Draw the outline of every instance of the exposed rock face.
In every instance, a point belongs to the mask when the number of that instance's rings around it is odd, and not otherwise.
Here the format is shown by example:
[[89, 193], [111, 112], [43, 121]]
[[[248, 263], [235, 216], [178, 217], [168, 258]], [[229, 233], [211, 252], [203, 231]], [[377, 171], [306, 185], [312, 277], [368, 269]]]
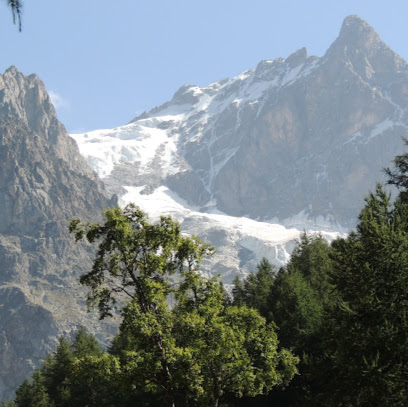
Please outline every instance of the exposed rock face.
[[[209, 201], [224, 213], [235, 216], [247, 216], [253, 219], [272, 220], [286, 224], [296, 224], [298, 218], [316, 225], [324, 221], [347, 228], [354, 226], [365, 195], [382, 177], [381, 168], [389, 165], [394, 156], [402, 151], [401, 137], [407, 135], [408, 117], [408, 67], [405, 61], [391, 50], [368, 24], [355, 15], [345, 19], [339, 36], [322, 58], [309, 56], [304, 48], [285, 59], [261, 62], [256, 69], [247, 71], [230, 80], [219, 81], [204, 88], [186, 85], [178, 90], [171, 101], [133, 120], [129, 125], [111, 131], [95, 132], [76, 137], [81, 146], [94, 139], [105, 141], [110, 147], [113, 139], [124, 141], [117, 156], [111, 155], [113, 172], [100, 173], [110, 186], [119, 184], [113, 179], [115, 172], [126, 166], [136, 168], [137, 175], [129, 185], [137, 186], [148, 185], [151, 191], [164, 184], [191, 204], [207, 208], [205, 201]], [[97, 171], [103, 153], [98, 155], [81, 147], [83, 153]], [[160, 156], [163, 160], [154, 164], [156, 178], [152, 183], [144, 176], [149, 165]], [[156, 151], [144, 165], [139, 165], [141, 155], [148, 145]], [[158, 144], [154, 147], [149, 140], [154, 137]]]
[[[103, 209], [116, 204], [115, 200], [108, 199], [102, 183], [81, 157], [75, 142], [69, 137], [57, 118], [54, 109], [43, 85], [36, 75], [25, 77], [13, 67], [0, 76], [0, 311], [0, 398], [11, 397], [16, 387], [54, 347], [58, 334], [68, 334], [79, 325], [83, 324], [98, 335], [102, 328], [96, 317], [86, 313], [85, 291], [79, 287], [78, 276], [90, 265], [91, 253], [85, 246], [78, 246], [68, 234], [67, 225], [70, 218], [96, 219]], [[109, 326], [103, 327], [109, 332]]]
[[[402, 136], [406, 134], [407, 109], [407, 64], [380, 40], [371, 27], [357, 17], [350, 17], [345, 20], [340, 35], [322, 59], [307, 57], [302, 49], [284, 61], [279, 60], [261, 63], [248, 77], [222, 90], [217, 97], [227, 98], [233, 86], [237, 88], [234, 92], [234, 98], [220, 114], [210, 117], [199, 138], [186, 140], [184, 157], [202, 177], [213, 174], [207, 185], [216, 200], [219, 209], [232, 215], [266, 219], [276, 218], [281, 222], [303, 211], [312, 219], [321, 216], [328, 218], [344, 226], [352, 226], [363, 203], [362, 198], [381, 176], [381, 171], [400, 150]], [[254, 87], [254, 83], [267, 84], [262, 96], [245, 100], [247, 86]], [[230, 158], [224, 162], [226, 156], [220, 151], [234, 151]], [[209, 156], [213, 161], [211, 169]]]
[[[99, 130], [74, 136], [90, 166], [104, 179], [109, 190], [119, 194], [124, 202], [133, 201], [155, 217], [159, 213], [169, 213], [182, 223], [183, 230], [209, 240], [218, 247], [218, 254], [207, 265], [229, 282], [235, 274], [252, 271], [264, 254], [279, 265], [286, 260], [296, 234], [273, 227], [269, 222], [303, 229], [346, 230], [355, 226], [366, 193], [375, 187], [375, 182], [383, 179], [382, 168], [391, 165], [391, 160], [403, 151], [401, 136], [408, 136], [408, 65], [385, 44], [368, 24], [355, 15], [345, 19], [338, 38], [323, 57], [308, 56], [305, 47], [286, 58], [260, 62], [255, 70], [248, 70], [233, 78], [219, 81], [204, 87], [185, 85], [178, 90], [171, 101], [136, 118], [127, 125], [110, 130]], [[247, 218], [264, 222], [250, 223]]]
[[[132, 200], [154, 215], [169, 213], [181, 222], [183, 230], [200, 236], [218, 246], [218, 254], [204, 266], [222, 274], [225, 281], [230, 283], [235, 274], [251, 271], [263, 255], [280, 264], [286, 260], [299, 231], [252, 220], [272, 220], [301, 229], [347, 227], [354, 226], [365, 195], [382, 176], [381, 169], [402, 151], [401, 136], [408, 136], [408, 65], [384, 43], [369, 25], [354, 15], [344, 20], [339, 36], [322, 58], [309, 56], [304, 48], [287, 57], [261, 62], [255, 69], [205, 87], [184, 85], [169, 102], [142, 115], [123, 127], [74, 136], [90, 166], [103, 178], [110, 192], [119, 194], [126, 201]], [[98, 335], [103, 328], [105, 337], [110, 328], [85, 313], [85, 294], [77, 282], [79, 274], [89, 266], [91, 255], [84, 246], [75, 245], [67, 232], [67, 220], [73, 217], [92, 220], [105, 208], [117, 202], [107, 198], [103, 185], [88, 167], [57, 118], [53, 107], [41, 81], [34, 75], [26, 77], [11, 67], [0, 80], [0, 398], [12, 396], [12, 391], [54, 346], [57, 334], [69, 332], [82, 323]]]
[[[281, 265], [286, 260], [299, 231], [261, 222], [267, 220], [297, 226], [301, 229], [352, 227], [363, 204], [363, 198], [382, 176], [381, 169], [402, 151], [401, 137], [408, 135], [408, 65], [384, 43], [369, 25], [356, 16], [349, 16], [344, 22], [339, 36], [322, 58], [309, 56], [304, 48], [287, 57], [261, 62], [255, 69], [205, 87], [184, 85], [169, 102], [142, 115], [123, 127], [75, 136], [88, 163], [104, 180], [109, 191], [139, 204], [151, 214], [169, 213], [181, 222], [183, 230], [200, 236], [218, 247], [218, 254], [205, 264], [206, 269], [223, 273], [224, 281], [230, 282], [236, 274], [252, 271], [263, 255]], [[70, 332], [81, 323], [98, 335], [103, 329], [105, 338], [111, 327], [101, 325], [85, 311], [85, 294], [77, 282], [79, 274], [89, 266], [91, 255], [84, 246], [75, 245], [67, 232], [67, 220], [73, 217], [92, 220], [105, 208], [117, 203], [108, 199], [103, 185], [78, 153], [78, 148], [60, 123], [42, 83], [35, 75], [26, 77], [11, 67], [0, 80], [0, 398], [11, 396], [15, 388], [54, 346], [57, 334]]]

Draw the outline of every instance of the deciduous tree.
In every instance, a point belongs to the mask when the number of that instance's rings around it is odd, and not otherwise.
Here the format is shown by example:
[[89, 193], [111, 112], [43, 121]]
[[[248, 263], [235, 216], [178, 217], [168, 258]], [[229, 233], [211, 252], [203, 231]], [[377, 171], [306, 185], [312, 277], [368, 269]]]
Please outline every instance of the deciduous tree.
[[[240, 396], [244, 394], [254, 395], [268, 392], [273, 386], [286, 384], [295, 374], [297, 359], [289, 351], [277, 349], [278, 341], [272, 325], [268, 325], [256, 310], [243, 307], [231, 307], [226, 305], [222, 284], [216, 279], [205, 279], [198, 274], [202, 257], [212, 252], [212, 248], [193, 237], [185, 237], [181, 234], [179, 224], [167, 217], [162, 217], [157, 224], [151, 224], [144, 213], [134, 206], [129, 204], [124, 210], [117, 208], [105, 211], [105, 224], [85, 224], [76, 219], [71, 222], [70, 229], [78, 240], [85, 238], [91, 243], [98, 243], [98, 251], [91, 271], [81, 277], [81, 282], [90, 287], [89, 301], [98, 305], [102, 319], [111, 314], [113, 305], [119, 301], [118, 294], [129, 298], [128, 302], [121, 305], [122, 319], [119, 336], [115, 342], [115, 349], [121, 363], [123, 381], [140, 387], [147, 391], [164, 394], [167, 405], [172, 407], [180, 397], [186, 402], [217, 406], [222, 395], [228, 393]], [[170, 307], [170, 298], [174, 305]]]

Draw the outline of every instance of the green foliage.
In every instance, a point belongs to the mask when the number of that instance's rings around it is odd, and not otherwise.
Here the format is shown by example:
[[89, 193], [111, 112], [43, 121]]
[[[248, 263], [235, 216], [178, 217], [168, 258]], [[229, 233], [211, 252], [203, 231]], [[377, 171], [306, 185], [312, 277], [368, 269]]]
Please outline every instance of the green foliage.
[[85, 328], [81, 326], [76, 333], [75, 337], [71, 346], [72, 353], [74, 357], [80, 359], [89, 356], [93, 356], [100, 357], [104, 354], [104, 350], [99, 344], [95, 337], [87, 332]]
[[324, 353], [321, 331], [325, 323], [325, 307], [331, 302], [333, 288], [329, 282], [329, 274], [331, 269], [330, 246], [321, 236], [311, 236], [304, 233], [294, 251], [288, 264], [277, 273], [263, 260], [258, 267], [258, 274], [250, 275], [244, 282], [236, 281], [233, 291], [235, 305], [243, 303], [249, 306], [257, 308], [266, 318], [276, 324], [278, 328], [280, 347], [291, 349], [300, 359], [299, 370], [300, 376], [295, 377], [284, 394], [280, 391], [274, 391], [268, 398], [270, 402], [280, 405], [295, 405], [297, 399], [300, 405], [307, 405], [308, 400], [311, 389], [315, 384], [317, 374], [314, 370], [314, 366]]
[[322, 305], [315, 292], [306, 279], [301, 273], [297, 271], [287, 272], [282, 270], [277, 277], [275, 283], [271, 289], [269, 301], [270, 318], [279, 326], [280, 340], [283, 346], [294, 348], [299, 352], [304, 350], [305, 341], [318, 330], [322, 315]]
[[[179, 224], [167, 217], [161, 217], [159, 224], [150, 224], [145, 214], [132, 204], [123, 209], [117, 208], [105, 212], [105, 221], [104, 225], [84, 224], [77, 220], [71, 221], [70, 230], [78, 240], [85, 238], [91, 243], [99, 243], [97, 255], [91, 271], [81, 277], [81, 282], [90, 287], [90, 303], [98, 302], [101, 318], [109, 315], [117, 299], [117, 294], [126, 294], [130, 299], [122, 308], [122, 322], [119, 335], [111, 346], [112, 357], [119, 357], [121, 367], [122, 381], [127, 387], [136, 386], [148, 392], [161, 394], [167, 405], [174, 407], [176, 400], [204, 405], [217, 405], [222, 395], [228, 392], [240, 397], [244, 394], [253, 395], [266, 392], [276, 385], [285, 385], [295, 374], [297, 360], [287, 350], [278, 351], [276, 334], [253, 309], [226, 307], [223, 287], [217, 279], [206, 280], [197, 273], [203, 256], [211, 253], [214, 249], [195, 238], [188, 238], [181, 235]], [[258, 284], [262, 284], [272, 273], [272, 267], [264, 260]], [[171, 284], [170, 277], [178, 271], [178, 284]], [[173, 308], [168, 307], [171, 298], [176, 302]]]
[[133, 205], [128, 205], [124, 210], [117, 208], [105, 211], [105, 221], [104, 225], [84, 224], [77, 220], [71, 221], [70, 231], [74, 233], [77, 241], [85, 237], [90, 243], [99, 242], [98, 252], [91, 271], [80, 278], [81, 283], [89, 286], [91, 290], [89, 298], [91, 304], [97, 301], [102, 319], [111, 314], [111, 308], [117, 301], [116, 294], [123, 293], [131, 299], [122, 309], [123, 321], [121, 329], [130, 340], [131, 347], [126, 353], [126, 367], [135, 383], [141, 384], [148, 391], [158, 392], [164, 389], [169, 405], [174, 405], [177, 382], [172, 371], [186, 356], [183, 350], [176, 345], [172, 332], [173, 317], [167, 302], [172, 291], [169, 278], [174, 272], [192, 271], [198, 269], [202, 257], [213, 250], [210, 246], [202, 243], [196, 238], [186, 238], [181, 235], [179, 224], [168, 217], [161, 217], [160, 222], [156, 224], [149, 223], [146, 214]]
[[[45, 360], [41, 369], [37, 370], [32, 382], [24, 382], [17, 392], [16, 403], [18, 407], [39, 405], [61, 407], [76, 405], [87, 406], [154, 406], [159, 405], [218, 406], [221, 400], [266, 394], [273, 388], [286, 386], [296, 373], [298, 360], [289, 350], [279, 349], [275, 326], [268, 323], [255, 309], [244, 306], [231, 306], [225, 298], [225, 291], [218, 278], [206, 279], [199, 274], [200, 262], [204, 255], [211, 253], [213, 249], [197, 239], [182, 236], [178, 223], [164, 217], [156, 224], [150, 224], [145, 214], [131, 204], [123, 210], [117, 208], [106, 211], [104, 224], [84, 224], [77, 220], [71, 221], [70, 228], [77, 240], [85, 239], [99, 245], [92, 269], [81, 277], [81, 282], [90, 288], [89, 303], [98, 305], [101, 317], [109, 316], [114, 306], [120, 304], [122, 320], [119, 333], [110, 346], [109, 353], [103, 352], [94, 339], [81, 327], [71, 344], [61, 337], [56, 352]], [[265, 306], [265, 293], [261, 291], [274, 280], [274, 269], [265, 259], [259, 267], [259, 277], [247, 283], [246, 296], [257, 306]]]
[[332, 265], [329, 257], [330, 251], [330, 246], [320, 235], [310, 236], [304, 233], [295, 249], [287, 266], [276, 272], [275, 268], [264, 258], [258, 266], [258, 272], [250, 275], [242, 282], [236, 278], [233, 290], [233, 304], [240, 305], [244, 304], [257, 310], [269, 320], [273, 321], [279, 327], [279, 338], [282, 346], [295, 349], [300, 354], [304, 352], [306, 344], [314, 342], [315, 338], [318, 333], [323, 320], [324, 306], [329, 302], [333, 288], [329, 282], [329, 275]]
[[242, 283], [237, 277], [234, 281], [233, 296], [233, 305], [244, 305], [257, 309], [262, 315], [266, 317], [268, 313], [267, 301], [271, 287], [274, 281], [277, 270], [266, 258], [263, 258], [257, 267], [257, 273], [250, 274]]
[[18, 407], [31, 407], [32, 391], [33, 387], [29, 382], [28, 380], [24, 380], [23, 382], [16, 391], [16, 397], [15, 401]]
[[193, 360], [197, 362], [201, 371], [201, 395], [199, 399], [203, 405], [215, 405], [223, 394], [227, 393], [239, 397], [246, 395], [254, 396], [260, 394], [265, 394], [277, 385], [285, 386], [296, 372], [296, 358], [286, 350], [278, 351], [278, 341], [272, 325], [268, 325], [256, 310], [245, 307], [226, 306], [223, 297], [223, 291], [221, 283], [215, 279], [208, 280], [201, 278], [196, 274], [186, 273], [184, 282], [177, 293], [178, 305], [175, 310], [177, 317], [178, 331], [182, 334], [180, 340], [184, 347], [191, 349]]
[[169, 403], [173, 403], [180, 384], [180, 375], [188, 374], [193, 361], [189, 357], [188, 351], [178, 345], [173, 334], [174, 316], [168, 308], [164, 297], [160, 302], [155, 298], [156, 309], [143, 310], [136, 300], [130, 303], [123, 309], [123, 322], [121, 326], [121, 333], [126, 336], [126, 342], [127, 347], [122, 354], [121, 360], [125, 374], [125, 379], [130, 385], [143, 386], [146, 391], [156, 393], [164, 391]]
[[118, 405], [125, 405], [126, 396], [121, 392], [120, 373], [120, 367], [118, 359], [110, 355], [105, 354], [99, 356], [91, 355], [87, 355], [74, 359], [69, 373], [70, 377], [71, 391], [70, 406], [85, 406], [106, 407]]
[[73, 355], [69, 343], [64, 338], [60, 338], [58, 346], [55, 353], [51, 356], [47, 357], [40, 372], [44, 378], [44, 384], [46, 388], [46, 393], [57, 406], [69, 406], [70, 390], [67, 376], [73, 360]]
[[329, 282], [329, 273], [331, 269], [331, 261], [329, 257], [330, 248], [327, 242], [320, 236], [310, 236], [303, 234], [286, 268], [281, 269], [274, 283], [271, 287], [268, 300], [268, 307], [270, 318], [279, 326], [279, 337], [283, 346], [294, 348], [298, 354], [311, 352], [318, 339], [324, 316], [324, 307], [330, 302], [333, 289]]
[[32, 381], [30, 384], [26, 379], [22, 384], [16, 392], [16, 396], [15, 403], [17, 407], [55, 407], [54, 403], [51, 399], [48, 393], [46, 379], [40, 369], [36, 369], [32, 376]]
[[132, 387], [125, 387], [122, 372], [119, 365], [118, 359], [101, 351], [100, 346], [95, 346], [96, 340], [86, 332], [84, 328], [80, 328], [72, 342], [68, 343], [65, 339], [60, 339], [59, 344], [55, 352], [47, 357], [42, 366], [33, 373], [31, 382], [25, 380], [16, 391], [15, 401], [8, 402], [7, 407], [57, 407], [61, 406], [116, 407], [140, 406], [159, 407], [160, 405], [143, 393]]
[[303, 276], [313, 289], [321, 295], [321, 297], [327, 300], [332, 287], [329, 282], [329, 276], [332, 266], [330, 258], [330, 247], [326, 240], [320, 235], [311, 236], [306, 233], [303, 233], [300, 238], [300, 242], [295, 248], [287, 267], [288, 272], [298, 272]]
[[[361, 213], [357, 231], [328, 245], [321, 236], [302, 235], [289, 263], [278, 272], [264, 259], [258, 267], [258, 273], [243, 281], [236, 280], [232, 306], [226, 302], [224, 290], [219, 280], [203, 278], [198, 272], [201, 258], [212, 250], [195, 238], [182, 237], [177, 223], [165, 217], [156, 225], [151, 225], [144, 214], [134, 207], [107, 211], [104, 225], [71, 223], [71, 230], [77, 238], [100, 244], [92, 270], [80, 280], [90, 287], [90, 300], [97, 303], [102, 317], [108, 315], [116, 301], [122, 301], [120, 333], [112, 342], [109, 354], [104, 353], [93, 338], [81, 328], [71, 344], [61, 339], [56, 352], [45, 360], [43, 367], [35, 372], [32, 382], [23, 382], [16, 394], [16, 406], [153, 406], [157, 405], [214, 406], [244, 397], [243, 406], [253, 405], [249, 398], [270, 393], [267, 398], [257, 399], [256, 405], [347, 406], [405, 406], [408, 386], [408, 205], [403, 190], [395, 202], [378, 186], [376, 192], [368, 197]], [[293, 381], [298, 359], [286, 349], [290, 349], [300, 358], [299, 375]], [[289, 384], [287, 392], [274, 390]], [[275, 331], [278, 326], [280, 344]]]
[[[400, 191], [404, 196], [408, 188], [408, 152], [403, 154], [395, 157], [394, 162], [394, 169], [389, 168], [385, 168], [384, 171], [388, 178], [387, 184], [391, 185], [395, 185]], [[408, 138], [403, 138], [404, 143], [408, 146]]]
[[194, 237], [190, 238], [183, 237], [180, 230], [180, 225], [169, 217], [161, 217], [159, 223], [155, 224], [149, 223], [147, 215], [131, 203], [123, 210], [119, 207], [105, 211], [105, 221], [103, 225], [86, 223], [82, 223], [77, 219], [72, 220], [69, 227], [70, 232], [74, 234], [77, 241], [85, 239], [90, 243], [99, 242], [97, 254], [93, 264], [92, 270], [81, 277], [80, 282], [91, 289], [87, 300], [91, 306], [97, 304], [99, 308], [101, 318], [112, 315], [112, 306], [116, 304], [119, 295], [126, 296], [131, 300], [137, 300], [144, 310], [152, 306], [152, 301], [158, 290], [162, 291], [160, 295], [165, 296], [169, 294], [170, 290], [168, 277], [187, 268], [193, 270], [197, 269], [204, 255], [211, 254], [213, 248]]
[[379, 405], [384, 406], [404, 406], [408, 397], [408, 257], [408, 204], [399, 198], [393, 206], [388, 195], [379, 184], [375, 193], [370, 194], [366, 200], [366, 204], [360, 215], [357, 231], [345, 239], [341, 239], [333, 243], [333, 255], [334, 265], [332, 277], [340, 300], [337, 307], [330, 310], [331, 333], [328, 342], [334, 374], [337, 380], [330, 393], [334, 405], [355, 406]]

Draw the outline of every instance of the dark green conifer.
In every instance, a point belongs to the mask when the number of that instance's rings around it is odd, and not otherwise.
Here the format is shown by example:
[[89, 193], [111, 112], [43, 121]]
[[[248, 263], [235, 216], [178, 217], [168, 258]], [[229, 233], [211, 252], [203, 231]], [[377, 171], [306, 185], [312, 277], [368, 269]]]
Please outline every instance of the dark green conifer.
[[72, 351], [74, 357], [79, 359], [88, 356], [94, 356], [99, 357], [104, 354], [103, 348], [99, 344], [95, 337], [87, 332], [85, 327], [81, 326], [76, 333], [71, 347]]

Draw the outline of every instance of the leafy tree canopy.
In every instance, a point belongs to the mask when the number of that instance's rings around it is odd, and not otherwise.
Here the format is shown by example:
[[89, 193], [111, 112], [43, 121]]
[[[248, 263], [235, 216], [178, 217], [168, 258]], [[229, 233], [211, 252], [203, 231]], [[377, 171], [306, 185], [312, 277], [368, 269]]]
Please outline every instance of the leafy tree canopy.
[[[173, 406], [180, 401], [184, 403], [217, 406], [223, 394], [232, 394], [238, 397], [266, 393], [274, 386], [287, 384], [296, 372], [297, 359], [289, 351], [277, 349], [278, 343], [274, 330], [256, 311], [243, 307], [231, 307], [226, 304], [222, 285], [218, 279], [206, 279], [200, 275], [199, 270], [202, 257], [212, 253], [213, 249], [195, 237], [186, 237], [181, 234], [179, 224], [168, 217], [161, 217], [159, 223], [151, 224], [144, 213], [132, 204], [123, 209], [117, 208], [105, 211], [105, 221], [102, 225], [83, 223], [79, 220], [71, 221], [70, 230], [78, 240], [85, 239], [89, 242], [98, 244], [97, 254], [91, 271], [82, 276], [80, 282], [90, 287], [89, 304], [97, 304], [102, 318], [111, 314], [112, 307], [120, 301], [120, 295], [129, 298], [127, 303], [121, 302], [122, 322], [119, 335], [115, 340], [112, 349], [119, 358], [123, 383], [129, 387], [135, 386], [156, 394], [161, 394], [168, 406]], [[265, 277], [271, 271], [265, 263]]]

